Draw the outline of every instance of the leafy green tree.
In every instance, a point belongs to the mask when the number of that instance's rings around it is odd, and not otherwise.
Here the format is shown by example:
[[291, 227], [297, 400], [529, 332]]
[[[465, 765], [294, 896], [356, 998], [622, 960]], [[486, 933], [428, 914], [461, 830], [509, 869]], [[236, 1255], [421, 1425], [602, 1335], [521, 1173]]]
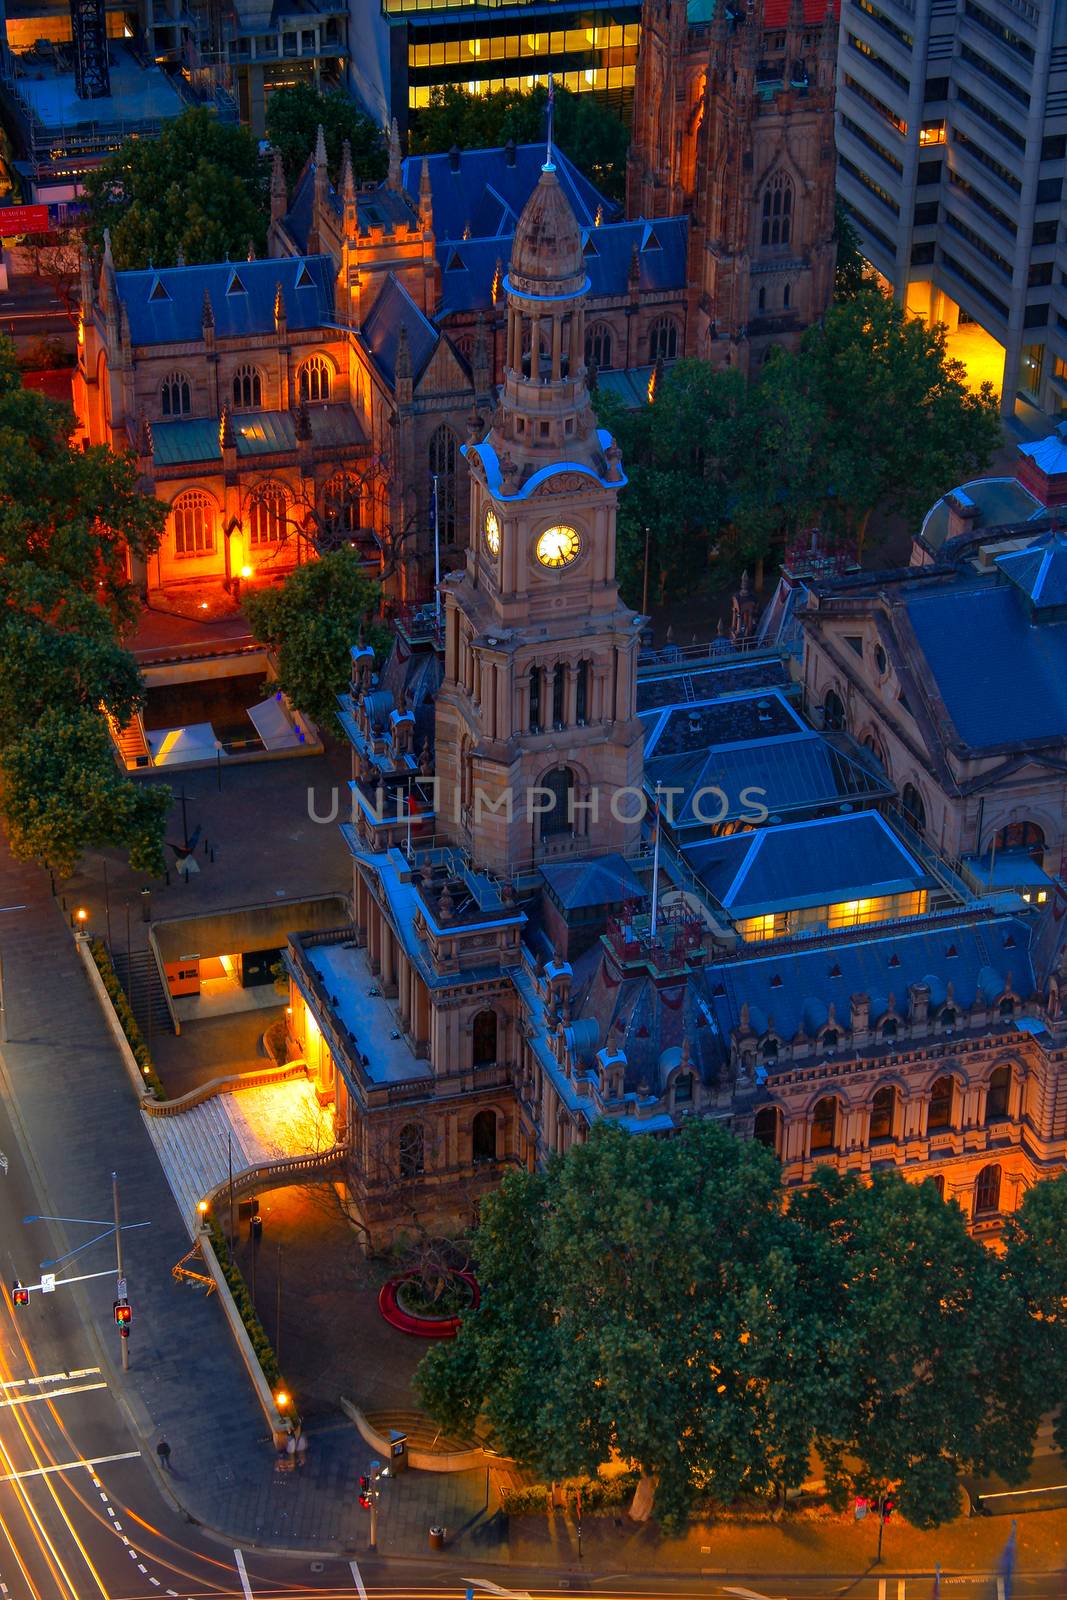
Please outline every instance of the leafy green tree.
[[821, 488], [826, 521], [857, 541], [860, 548], [872, 509], [899, 513], [915, 524], [945, 490], [983, 471], [1002, 438], [997, 401], [988, 381], [977, 394], [966, 389], [964, 365], [947, 354], [944, 327], [929, 328], [872, 285], [830, 308], [820, 324], [808, 329], [796, 360], [801, 366], [791, 379], [810, 404], [819, 426], [810, 461], [818, 479], [805, 491], [810, 497]]
[[247, 592], [242, 606], [253, 632], [276, 656], [280, 686], [296, 708], [327, 729], [336, 731], [337, 696], [345, 690], [350, 674], [350, 648], [361, 634], [373, 633], [373, 620], [378, 614], [380, 595], [379, 586], [364, 575], [358, 551], [344, 546], [296, 569], [280, 587]]
[[835, 217], [834, 236], [837, 248], [834, 291], [834, 297], [838, 301], [853, 299], [870, 280], [868, 265], [860, 250], [860, 237], [839, 197], [835, 205]]
[[[412, 154], [443, 152], [455, 145], [468, 149], [499, 146], [511, 139], [517, 144], [544, 141], [547, 127], [547, 89], [541, 84], [530, 90], [502, 89], [483, 96], [453, 85], [433, 90], [429, 105], [420, 112], [411, 139]], [[623, 198], [629, 135], [624, 123], [601, 104], [596, 96], [556, 88], [554, 112], [554, 140], [610, 200]]]
[[88, 238], [99, 253], [105, 228], [110, 230], [115, 267], [129, 269], [175, 265], [180, 253], [189, 264], [245, 257], [251, 245], [259, 253], [265, 248], [268, 217], [268, 166], [260, 155], [258, 142], [247, 129], [224, 123], [205, 108], [193, 108], [165, 125], [157, 139], [128, 139], [85, 182], [90, 204]]
[[[1051, 1404], [1051, 1397], [1067, 1395], [1067, 1175], [1036, 1183], [1025, 1193], [1021, 1206], [1007, 1222], [1004, 1265], [1027, 1322], [1029, 1336], [1026, 1361], [1012, 1369], [1012, 1380], [1036, 1392], [1038, 1406]], [[1061, 1452], [1067, 1451], [1067, 1409], [1061, 1404], [1055, 1419], [1055, 1439]]]
[[1026, 1360], [1026, 1331], [1017, 1296], [993, 1253], [969, 1235], [960, 1207], [943, 1201], [931, 1183], [910, 1183], [898, 1174], [880, 1174], [867, 1186], [855, 1176], [829, 1172], [792, 1201], [790, 1215], [819, 1239], [832, 1241], [838, 1273], [823, 1280], [831, 1301], [826, 1314], [841, 1334], [844, 1348], [827, 1400], [833, 1421], [819, 1432], [818, 1448], [829, 1484], [842, 1494], [849, 1489], [872, 1495], [892, 1489], [904, 1516], [917, 1527], [932, 1527], [959, 1515], [960, 1474], [997, 1472], [1012, 1483], [1024, 1479], [1042, 1406], [1031, 1387], [1015, 1383], [1019, 1360]]
[[802, 1482], [835, 1357], [831, 1330], [822, 1327], [810, 1290], [813, 1275], [800, 1269], [792, 1245], [810, 1243], [784, 1213], [778, 1166], [769, 1152], [704, 1121], [687, 1123], [674, 1141], [639, 1138], [605, 1122], [541, 1174], [513, 1173], [483, 1204], [474, 1249], [484, 1293], [480, 1310], [464, 1318], [456, 1343], [438, 1346], [421, 1364], [415, 1381], [423, 1402], [443, 1426], [468, 1430], [479, 1415], [485, 1415], [501, 1447], [549, 1478], [594, 1472], [615, 1452], [656, 1480], [655, 1510], [666, 1528], [678, 1529], [699, 1493], [727, 1502], [743, 1491], [760, 1493]]
[[379, 180], [385, 176], [387, 165], [386, 149], [381, 130], [371, 117], [344, 91], [323, 92], [305, 81], [275, 90], [268, 99], [266, 118], [267, 138], [281, 152], [287, 183], [294, 183], [315, 147], [318, 126], [323, 126], [330, 177], [335, 183], [339, 182], [344, 140], [350, 143], [354, 177], [357, 184]]
[[86, 848], [106, 843], [125, 846], [137, 866], [161, 871], [163, 827], [168, 791], [134, 785], [116, 766], [107, 731], [106, 714], [123, 724], [143, 701], [143, 686], [134, 660], [120, 645], [120, 631], [136, 614], [138, 597], [127, 576], [127, 552], [142, 560], [158, 546], [166, 509], [137, 491], [134, 462], [98, 447], [85, 452], [71, 448], [69, 413], [21, 387], [11, 344], [0, 341], [0, 688], [0, 807], [14, 854], [68, 874]]
[[691, 592], [706, 573], [710, 548], [730, 525], [753, 425], [750, 395], [738, 370], [717, 371], [704, 361], [682, 360], [657, 377], [653, 403], [631, 411], [608, 395], [596, 397], [599, 418], [617, 437], [629, 482], [619, 501], [619, 571], [628, 602], [639, 606], [642, 600], [645, 530], [649, 531], [649, 597], [661, 601]]

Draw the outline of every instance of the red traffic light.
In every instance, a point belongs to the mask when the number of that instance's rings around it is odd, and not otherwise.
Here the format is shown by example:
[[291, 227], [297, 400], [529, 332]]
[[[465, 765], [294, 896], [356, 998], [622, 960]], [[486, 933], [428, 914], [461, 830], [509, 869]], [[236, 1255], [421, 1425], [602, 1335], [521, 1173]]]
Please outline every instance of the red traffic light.
[[369, 1510], [371, 1506], [371, 1502], [369, 1494], [365, 1493], [361, 1493], [359, 1497], [359, 1504], [362, 1509]]
[[866, 1498], [861, 1496], [856, 1496], [854, 1504], [854, 1519], [858, 1521], [866, 1517], [868, 1513], [868, 1502]]
[[17, 1279], [12, 1284], [11, 1294], [12, 1302], [15, 1307], [20, 1307], [28, 1305], [29, 1301], [29, 1290], [22, 1285]]
[[884, 1499], [882, 1510], [882, 1519], [884, 1523], [890, 1521], [895, 1509], [895, 1501], [891, 1498]]
[[114, 1319], [123, 1334], [127, 1334], [132, 1318], [131, 1308], [127, 1300], [115, 1300], [114, 1305]]

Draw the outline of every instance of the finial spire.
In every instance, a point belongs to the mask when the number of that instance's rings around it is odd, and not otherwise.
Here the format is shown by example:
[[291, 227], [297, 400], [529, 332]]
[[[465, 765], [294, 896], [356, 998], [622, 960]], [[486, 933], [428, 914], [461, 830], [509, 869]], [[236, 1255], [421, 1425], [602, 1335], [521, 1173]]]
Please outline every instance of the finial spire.
[[548, 73], [547, 119], [546, 159], [541, 169], [545, 172], [555, 172], [553, 145], [554, 95], [554, 74]]
[[397, 120], [394, 116], [390, 125], [388, 141], [388, 169], [386, 182], [388, 188], [399, 191], [402, 186], [402, 174], [400, 138]]
[[324, 129], [322, 124], [318, 124], [317, 131], [315, 153], [315, 161], [316, 169], [325, 173], [327, 165], [327, 156]]

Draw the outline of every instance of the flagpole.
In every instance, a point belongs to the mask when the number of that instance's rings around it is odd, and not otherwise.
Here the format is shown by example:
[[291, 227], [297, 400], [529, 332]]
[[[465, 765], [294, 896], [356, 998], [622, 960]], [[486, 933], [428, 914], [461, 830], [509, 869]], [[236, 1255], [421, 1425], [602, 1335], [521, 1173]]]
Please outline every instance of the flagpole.
[[439, 634], [441, 621], [441, 601], [439, 589], [440, 581], [440, 541], [438, 476], [435, 472], [432, 476], [433, 486], [435, 578], [435, 613], [436, 627]]
[[554, 102], [554, 77], [551, 71], [548, 75], [547, 124], [547, 139], [546, 160], [543, 170], [548, 171], [554, 171], [555, 167], [553, 156], [553, 124]]
[[654, 941], [656, 936], [658, 916], [658, 904], [660, 845], [660, 787], [657, 783], [656, 790], [656, 804], [654, 818], [654, 851], [650, 937]]

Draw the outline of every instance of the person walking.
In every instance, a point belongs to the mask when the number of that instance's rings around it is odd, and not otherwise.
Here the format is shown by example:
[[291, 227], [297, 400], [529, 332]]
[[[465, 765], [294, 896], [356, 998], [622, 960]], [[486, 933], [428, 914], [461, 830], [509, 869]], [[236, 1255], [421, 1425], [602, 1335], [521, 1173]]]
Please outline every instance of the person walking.
[[169, 1470], [170, 1466], [170, 1462], [171, 1448], [164, 1434], [157, 1444], [156, 1451], [161, 1467], [165, 1470]]

